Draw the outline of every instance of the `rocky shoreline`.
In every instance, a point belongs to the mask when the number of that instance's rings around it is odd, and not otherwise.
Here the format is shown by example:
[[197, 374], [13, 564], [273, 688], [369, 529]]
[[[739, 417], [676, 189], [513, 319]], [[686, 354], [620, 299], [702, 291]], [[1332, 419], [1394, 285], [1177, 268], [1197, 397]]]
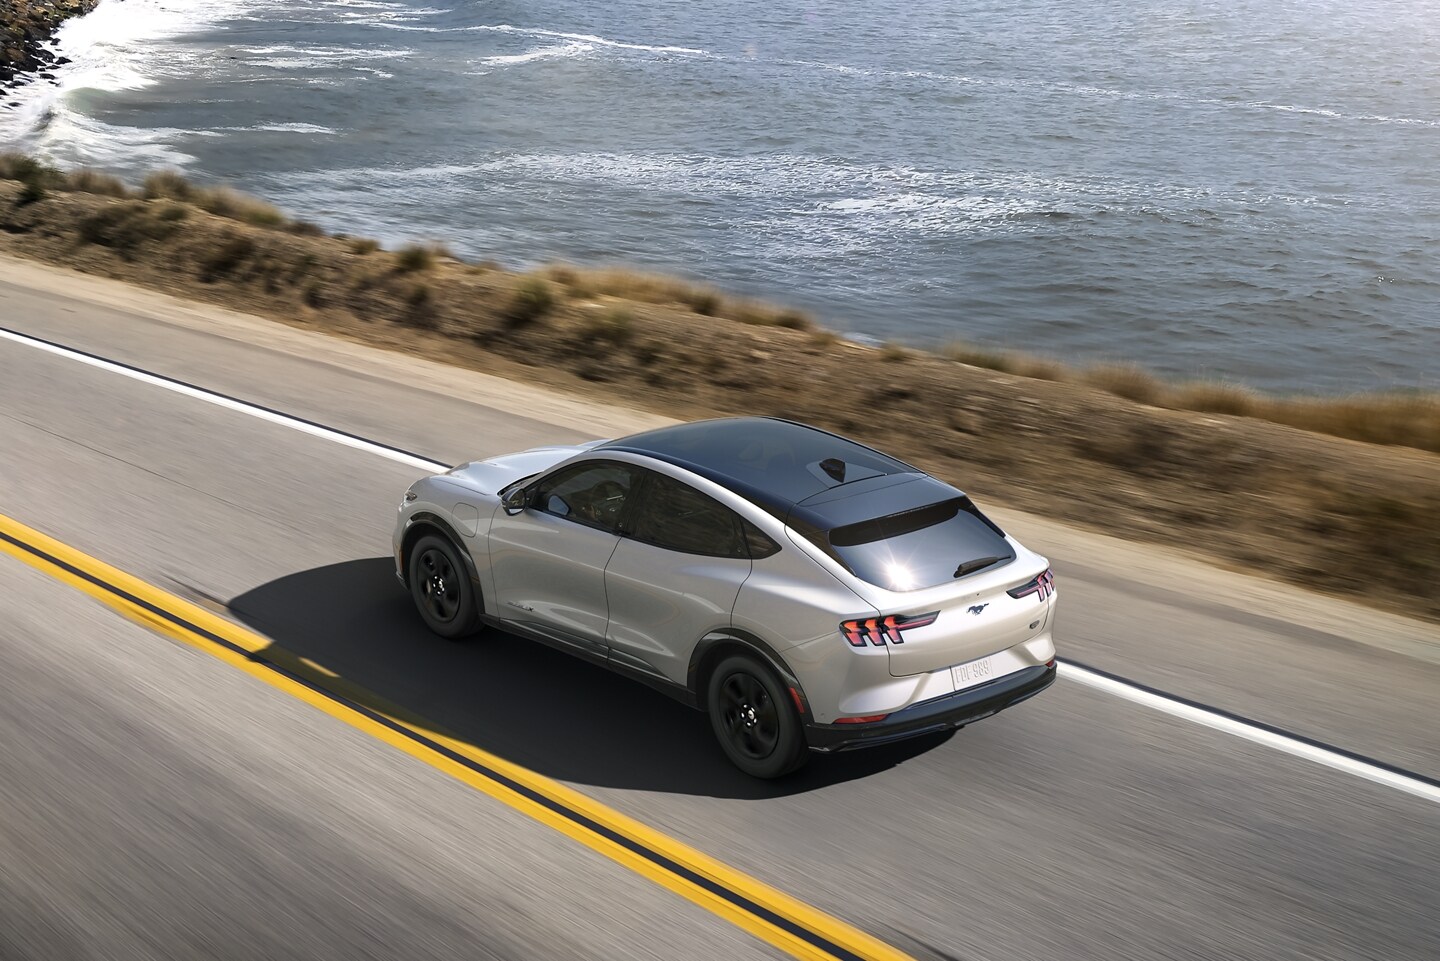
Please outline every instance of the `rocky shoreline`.
[[0, 6], [0, 90], [8, 90], [36, 79], [53, 80], [52, 69], [63, 65], [69, 61], [55, 52], [53, 45], [55, 31], [68, 19], [90, 13], [100, 0], [5, 0]]

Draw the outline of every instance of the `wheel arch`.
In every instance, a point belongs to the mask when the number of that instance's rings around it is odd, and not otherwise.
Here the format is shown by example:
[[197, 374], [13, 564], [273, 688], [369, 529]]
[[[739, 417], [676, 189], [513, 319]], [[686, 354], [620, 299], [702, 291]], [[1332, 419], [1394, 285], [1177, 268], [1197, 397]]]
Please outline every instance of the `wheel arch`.
[[811, 714], [808, 702], [798, 678], [778, 652], [764, 640], [750, 632], [735, 628], [713, 632], [701, 640], [692, 653], [687, 676], [687, 686], [694, 696], [695, 706], [702, 711], [707, 710], [709, 673], [726, 657], [733, 654], [742, 654], [756, 657], [772, 668], [796, 700], [802, 722], [811, 721]]
[[400, 570], [407, 587], [409, 586], [409, 572], [411, 552], [418, 541], [428, 534], [437, 535], [449, 541], [459, 555], [474, 589], [475, 596], [482, 616], [485, 612], [485, 599], [476, 565], [463, 540], [450, 524], [438, 515], [428, 512], [418, 512], [410, 518], [401, 542]]

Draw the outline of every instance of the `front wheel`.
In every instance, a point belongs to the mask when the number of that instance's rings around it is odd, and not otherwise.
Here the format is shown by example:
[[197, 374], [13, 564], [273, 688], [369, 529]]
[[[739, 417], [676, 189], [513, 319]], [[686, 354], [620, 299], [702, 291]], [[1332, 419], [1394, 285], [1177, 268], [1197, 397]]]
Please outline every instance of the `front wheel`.
[[473, 585], [455, 547], [445, 538], [433, 534], [422, 537], [412, 549], [409, 562], [409, 586], [414, 603], [428, 627], [436, 634], [454, 640], [475, 633], [479, 627], [478, 606]]
[[735, 655], [724, 659], [710, 675], [707, 693], [708, 713], [717, 739], [729, 759], [742, 771], [757, 778], [774, 779], [797, 770], [809, 759], [800, 717], [783, 686], [768, 667], [752, 656]]

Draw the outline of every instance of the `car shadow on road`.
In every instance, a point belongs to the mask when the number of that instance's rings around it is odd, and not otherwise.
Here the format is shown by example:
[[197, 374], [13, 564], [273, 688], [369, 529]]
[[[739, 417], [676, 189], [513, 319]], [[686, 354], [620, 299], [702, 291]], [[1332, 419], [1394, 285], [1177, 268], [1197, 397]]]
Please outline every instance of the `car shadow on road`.
[[761, 782], [737, 772], [720, 752], [704, 715], [642, 685], [536, 643], [491, 628], [458, 644], [438, 638], [424, 627], [393, 572], [393, 560], [381, 557], [344, 562], [283, 577], [235, 597], [228, 606], [241, 621], [272, 639], [277, 647], [337, 675], [336, 688], [356, 687], [409, 714], [421, 717], [466, 742], [560, 781], [616, 788], [747, 799], [792, 795], [875, 774], [936, 747], [946, 736], [924, 738], [837, 756], [817, 756], [799, 773], [775, 782]]

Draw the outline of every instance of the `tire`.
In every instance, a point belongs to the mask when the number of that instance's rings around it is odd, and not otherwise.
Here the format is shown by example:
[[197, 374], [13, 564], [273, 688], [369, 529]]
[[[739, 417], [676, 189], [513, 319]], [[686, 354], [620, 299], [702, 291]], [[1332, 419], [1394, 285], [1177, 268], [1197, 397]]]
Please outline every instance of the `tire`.
[[771, 669], [754, 656], [733, 654], [722, 661], [709, 676], [706, 702], [713, 731], [722, 749], [733, 764], [746, 774], [763, 779], [779, 778], [803, 767], [809, 756], [800, 718], [787, 691]]
[[457, 640], [475, 633], [481, 627], [475, 588], [455, 546], [446, 537], [430, 534], [419, 539], [410, 552], [408, 577], [411, 596], [419, 613], [431, 631], [447, 639]]

